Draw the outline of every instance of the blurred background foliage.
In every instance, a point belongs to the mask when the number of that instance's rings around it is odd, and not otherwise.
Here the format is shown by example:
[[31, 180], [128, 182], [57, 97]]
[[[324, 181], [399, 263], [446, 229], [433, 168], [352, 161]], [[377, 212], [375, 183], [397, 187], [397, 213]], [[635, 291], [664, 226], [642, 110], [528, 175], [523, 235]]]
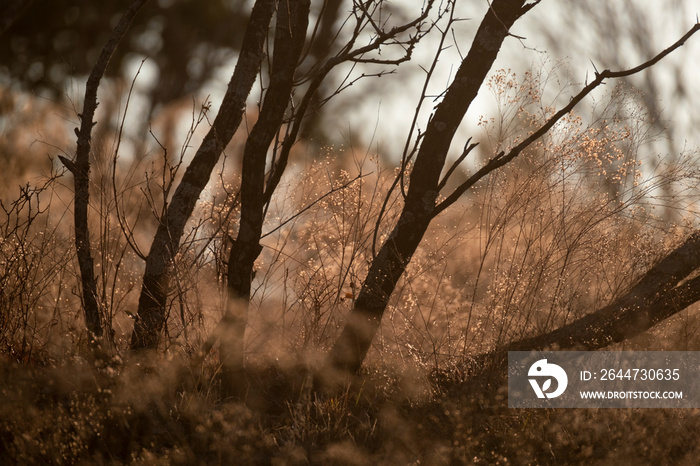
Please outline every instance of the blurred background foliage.
[[[153, 104], [166, 103], [195, 92], [212, 77], [217, 67], [231, 59], [243, 35], [250, 9], [249, 2], [216, 0], [203, 3], [193, 0], [160, 0], [147, 3], [132, 25], [127, 39], [117, 50], [107, 74], [114, 77], [122, 74], [128, 61], [136, 55], [149, 57], [156, 66], [158, 85], [152, 93]], [[96, 2], [81, 0], [30, 1], [17, 0], [7, 3], [0, 13], [0, 21], [4, 25], [0, 50], [0, 79], [25, 89], [57, 97], [63, 93], [69, 82], [89, 73], [127, 2]], [[20, 9], [16, 4], [24, 4]]]
[[[547, 0], [547, 5], [517, 23], [515, 33], [523, 37], [505, 47], [494, 67], [519, 71], [562, 60], [570, 67], [570, 83], [581, 83], [598, 69], [621, 68], [642, 61], [665, 47], [694, 21], [696, 13], [691, 0], [663, 0], [652, 4], [631, 0], [572, 2]], [[139, 77], [149, 88], [146, 115], [153, 115], [154, 109], [185, 97], [213, 94], [226, 85], [253, 1], [214, 0], [204, 3], [193, 0], [155, 0], [148, 2], [134, 22], [125, 42], [119, 46], [106, 75], [130, 82], [141, 59], [147, 58], [148, 75]], [[0, 86], [31, 92], [56, 100], [72, 86], [82, 84], [127, 2], [91, 2], [83, 0], [9, 0], [0, 7]], [[399, 157], [397, 139], [404, 140], [408, 123], [403, 121], [415, 103], [406, 90], [417, 88], [437, 44], [428, 39], [417, 46], [413, 61], [401, 66], [392, 79], [360, 81], [354, 86], [362, 90], [362, 100], [353, 92], [340, 95], [311, 116], [304, 134], [315, 137], [319, 142], [376, 144], [392, 158]], [[626, 81], [639, 92], [656, 123], [655, 131], [666, 136], [658, 151], [680, 153], [687, 141], [698, 141], [699, 116], [692, 110], [700, 92], [693, 83], [699, 70], [695, 59], [700, 46], [691, 42], [666, 59], [663, 65]], [[465, 20], [455, 23], [452, 43], [448, 43], [430, 90], [436, 97], [443, 91], [476, 28], [488, 2], [458, 3], [457, 16]], [[342, 26], [350, 8], [341, 0], [329, 0], [312, 4], [313, 18], [324, 8], [324, 19], [317, 27], [309, 54], [319, 59], [334, 40], [343, 38]], [[386, 18], [399, 19], [414, 12], [420, 2], [397, 0], [386, 6]], [[474, 125], [493, 106], [485, 92], [467, 116]], [[380, 121], [394, 121], [376, 135], [374, 126]], [[12, 110], [6, 99], [0, 99], [0, 113]], [[365, 66], [356, 66], [356, 76], [366, 71]], [[323, 96], [339, 83], [331, 81]]]

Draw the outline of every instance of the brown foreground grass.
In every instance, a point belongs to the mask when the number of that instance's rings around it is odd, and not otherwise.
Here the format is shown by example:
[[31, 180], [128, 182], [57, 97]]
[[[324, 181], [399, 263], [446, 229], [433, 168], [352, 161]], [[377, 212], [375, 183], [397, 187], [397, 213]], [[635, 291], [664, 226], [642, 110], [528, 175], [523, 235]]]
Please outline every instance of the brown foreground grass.
[[406, 373], [365, 373], [339, 395], [312, 391], [304, 370], [268, 367], [249, 370], [250, 386], [246, 403], [217, 400], [216, 376], [207, 369], [195, 373], [179, 360], [123, 363], [117, 359], [99, 368], [77, 357], [60, 367], [31, 367], [5, 363], [0, 366], [0, 464], [448, 464], [696, 464], [700, 426], [699, 410], [629, 409], [508, 409], [506, 389], [497, 383], [463, 380], [454, 373], [436, 377]]
[[[0, 153], [26, 155], [4, 166], [0, 220], [0, 464], [697, 464], [700, 418], [698, 410], [508, 409], [506, 388], [495, 380], [470, 380], [448, 367], [518, 339], [550, 331], [614, 300], [697, 226], [698, 152], [689, 153], [672, 162], [641, 165], [638, 123], [645, 118], [611, 99], [609, 119], [587, 126], [573, 114], [507, 171], [496, 173], [433, 223], [393, 294], [363, 374], [339, 392], [313, 391], [311, 374], [296, 364], [328, 350], [341, 330], [372, 257], [375, 239], [380, 245], [400, 211], [400, 195], [389, 196], [383, 223], [376, 219], [396, 171], [377, 155], [327, 148], [325, 158], [300, 144], [298, 159], [270, 206], [263, 252], [257, 266], [246, 345], [249, 387], [244, 403], [220, 400], [215, 354], [201, 365], [186, 359], [200, 348], [223, 312], [227, 238], [237, 231], [237, 174], [218, 173], [221, 183], [199, 204], [190, 235], [178, 251], [165, 340], [156, 356], [94, 363], [80, 355], [88, 354], [78, 286], [79, 278], [70, 221], [72, 192], [61, 168], [51, 160], [39, 182], [29, 162], [45, 155], [26, 152], [26, 123], [0, 141]], [[95, 168], [93, 245], [105, 331], [112, 354], [126, 354], [144, 266], [134, 250], [149, 245], [168, 189], [164, 176], [172, 167], [165, 153], [155, 152], [135, 160], [110, 158], [112, 136], [107, 132], [94, 138], [103, 163]], [[700, 349], [700, 319], [690, 308], [624, 349]], [[521, 108], [522, 95], [536, 96], [536, 75], [520, 87], [503, 71], [494, 78], [498, 97], [505, 102], [500, 119], [508, 120], [508, 105]], [[492, 147], [483, 149], [482, 159], [522, 134], [485, 119]], [[521, 116], [534, 125], [549, 109]], [[683, 214], [671, 221], [663, 217], [666, 208]], [[73, 133], [70, 127], [51, 140]], [[70, 147], [68, 140], [51, 147]], [[109, 176], [112, 162], [119, 173]]]

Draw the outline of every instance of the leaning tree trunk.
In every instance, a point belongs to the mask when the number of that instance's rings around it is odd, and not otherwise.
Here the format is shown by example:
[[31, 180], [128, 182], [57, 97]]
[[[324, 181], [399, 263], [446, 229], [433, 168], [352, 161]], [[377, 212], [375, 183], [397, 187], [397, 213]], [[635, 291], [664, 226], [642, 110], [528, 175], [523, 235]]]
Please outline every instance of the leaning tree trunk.
[[156, 347], [166, 319], [166, 301], [173, 260], [179, 245], [186, 224], [222, 153], [241, 123], [247, 98], [255, 81], [264, 56], [263, 47], [275, 5], [275, 0], [256, 0], [243, 41], [239, 59], [216, 118], [183, 176], [161, 220], [146, 260], [146, 264], [138, 307], [138, 311], [130, 346], [132, 350]]
[[294, 74], [305, 43], [310, 4], [309, 0], [283, 0], [278, 4], [274, 45], [274, 52], [270, 82], [259, 117], [246, 142], [242, 164], [241, 197], [241, 215], [238, 234], [230, 249], [228, 264], [227, 286], [228, 294], [227, 309], [221, 324], [217, 329], [220, 342], [220, 354], [222, 366], [222, 386], [225, 397], [241, 395], [244, 387], [243, 359], [244, 337], [246, 326], [254, 264], [262, 248], [260, 242], [264, 217], [265, 191], [265, 172], [268, 149], [280, 129], [292, 93]]
[[625, 294], [602, 308], [550, 332], [516, 341], [490, 352], [478, 355], [470, 359], [463, 369], [471, 378], [478, 379], [486, 375], [492, 380], [503, 380], [508, 362], [508, 351], [542, 351], [567, 350], [590, 351], [598, 350], [634, 337], [650, 329], [657, 324], [683, 310], [700, 300], [700, 276], [691, 277], [700, 267], [700, 231], [696, 231], [681, 245], [672, 251], [642, 276], [640, 280]]
[[82, 294], [88, 338], [91, 345], [98, 343], [103, 334], [99, 308], [97, 300], [97, 286], [94, 271], [94, 262], [91, 252], [88, 212], [90, 195], [90, 168], [91, 134], [94, 124], [93, 119], [97, 105], [97, 92], [101, 79], [114, 52], [127, 31], [131, 22], [147, 0], [136, 0], [131, 4], [118, 23], [100, 54], [87, 80], [82, 113], [79, 115], [81, 122], [80, 129], [76, 128], [77, 140], [76, 156], [74, 162], [62, 156], [58, 157], [73, 175], [75, 196], [74, 215], [75, 242], [81, 277]]
[[[243, 340], [246, 325], [253, 265], [261, 250], [260, 241], [264, 212], [285, 171], [292, 148], [298, 138], [305, 118], [312, 109], [314, 97], [330, 72], [339, 65], [346, 63], [366, 63], [395, 66], [410, 60], [414, 47], [427, 32], [422, 28], [436, 0], [428, 0], [417, 17], [404, 24], [378, 31], [378, 24], [368, 19], [372, 16], [361, 3], [353, 4], [353, 15], [357, 23], [352, 36], [340, 49], [337, 54], [313, 65], [305, 74], [306, 89], [299, 103], [291, 109], [285, 137], [265, 177], [265, 167], [268, 148], [275, 135], [279, 133], [287, 105], [291, 101], [294, 70], [298, 70], [300, 54], [303, 49], [308, 19], [302, 16], [309, 13], [309, 0], [284, 0], [285, 11], [278, 11], [278, 27], [269, 86], [259, 118], [247, 141], [244, 156], [241, 193], [241, 217], [238, 236], [231, 246], [228, 265], [228, 292], [227, 311], [195, 360], [200, 361], [217, 342], [221, 343], [224, 393], [236, 395], [238, 382], [242, 382]], [[384, 59], [367, 55], [381, 50], [382, 46], [401, 48], [401, 56]], [[372, 27], [374, 36], [368, 44], [355, 45], [367, 27]], [[320, 13], [325, 16], [326, 8]], [[339, 90], [325, 100], [337, 94]]]
[[373, 261], [344, 329], [330, 352], [324, 373], [356, 373], [361, 366], [379, 326], [390, 296], [436, 213], [436, 201], [439, 190], [439, 178], [444, 166], [449, 148], [458, 127], [490, 70], [504, 40], [509, 34], [510, 26], [536, 4], [525, 5], [525, 0], [495, 0], [491, 5], [478, 29], [470, 50], [460, 66], [454, 79], [428, 125], [411, 174], [410, 184], [402, 212], [395, 227]]
[[596, 311], [548, 333], [514, 342], [494, 353], [504, 359], [509, 351], [523, 351], [553, 349], [561, 349], [596, 350], [628, 339], [636, 336], [700, 300], [700, 277], [687, 278], [700, 268], [700, 232], [694, 232], [682, 245], [675, 249], [653, 267], [624, 295], [610, 304]]
[[[437, 194], [456, 166], [449, 169], [442, 181], [438, 181], [445, 162], [447, 151], [457, 128], [490, 68], [509, 29], [515, 21], [539, 2], [526, 4], [513, 0], [502, 0], [493, 2], [478, 30], [471, 49], [429, 123], [411, 174], [411, 179], [403, 210], [396, 226], [372, 263], [364, 284], [346, 325], [328, 358], [326, 369], [329, 374], [355, 372], [359, 370], [378, 328], [390, 295], [433, 218], [455, 202], [465, 192], [490, 173], [508, 164], [533, 143], [544, 135], [585, 97], [608, 79], [626, 77], [651, 67], [682, 45], [700, 29], [700, 23], [696, 24], [675, 43], [647, 61], [633, 68], [617, 71], [603, 70], [562, 108], [547, 119], [545, 123], [509, 151], [498, 153], [436, 206]], [[616, 318], [616, 307], [599, 314], [601, 327], [613, 331], [615, 327], [604, 323]], [[634, 312], [636, 295], [631, 303], [625, 303], [625, 317], [634, 321], [639, 317]], [[672, 302], [664, 299], [658, 303], [669, 313]], [[457, 164], [470, 152], [472, 145], [458, 159]], [[684, 288], [687, 300], [695, 293]], [[652, 284], [644, 282], [639, 293]], [[576, 327], [566, 331], [575, 331]]]

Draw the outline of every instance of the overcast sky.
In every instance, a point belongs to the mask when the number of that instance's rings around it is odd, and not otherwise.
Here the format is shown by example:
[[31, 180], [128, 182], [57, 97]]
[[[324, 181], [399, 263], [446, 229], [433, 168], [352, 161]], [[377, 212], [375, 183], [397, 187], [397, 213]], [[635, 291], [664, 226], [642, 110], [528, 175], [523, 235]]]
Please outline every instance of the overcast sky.
[[[525, 39], [507, 38], [492, 71], [509, 68], [521, 75], [525, 69], [552, 66], [560, 62], [570, 69], [569, 81], [573, 84], [583, 84], [587, 75], [592, 76], [596, 66], [599, 70], [636, 66], [673, 43], [693, 25], [700, 8], [696, 1], [686, 0], [591, 0], [584, 2], [565, 0], [544, 0], [514, 26], [512, 32]], [[368, 84], [380, 92], [366, 94], [354, 88], [332, 103], [332, 128], [336, 133], [362, 135], [362, 141], [367, 144], [377, 128], [374, 141], [393, 156], [406, 137], [412, 111], [417, 101], [423, 77], [419, 66], [428, 64], [437, 44], [432, 40], [425, 41], [417, 50], [415, 60], [399, 67], [399, 81], [391, 78], [375, 80]], [[700, 146], [700, 118], [696, 109], [700, 98], [697, 82], [700, 69], [700, 36], [693, 38], [685, 45], [652, 69], [632, 78], [631, 82], [642, 89], [652, 88], [651, 96], [671, 130], [676, 148]], [[486, 0], [459, 1], [458, 17], [467, 19], [455, 25], [455, 38], [461, 54], [466, 54], [476, 29], [488, 6]], [[494, 100], [488, 89], [482, 89], [477, 100], [470, 110], [462, 128], [462, 140], [455, 141], [455, 150], [459, 149], [468, 135], [479, 136], [474, 124], [481, 115], [489, 116]], [[444, 52], [430, 92], [437, 95], [448, 85], [460, 61], [458, 49], [450, 39], [451, 49]], [[562, 103], [580, 87], [575, 85], [562, 95]], [[395, 0], [393, 4], [405, 4], [408, 9], [416, 0]], [[427, 108], [422, 119], [423, 126], [431, 108]]]
[[[693, 25], [700, 8], [696, 0], [590, 0], [584, 1], [558, 0], [543, 1], [515, 24], [512, 33], [523, 38], [508, 37], [492, 70], [510, 69], [520, 76], [527, 69], [559, 67], [560, 79], [572, 85], [560, 95], [559, 103], [565, 103], [597, 69], [619, 69], [638, 65], [674, 42]], [[424, 78], [421, 67], [428, 67], [437, 46], [438, 35], [434, 34], [419, 44], [412, 61], [401, 65], [395, 76], [358, 82], [328, 104], [326, 128], [328, 136], [339, 142], [351, 138], [360, 145], [378, 147], [386, 159], [397, 160], [402, 150]], [[650, 151], [674, 153], [683, 149], [700, 147], [700, 115], [696, 108], [700, 99], [700, 89], [697, 83], [700, 70], [700, 36], [697, 36], [653, 68], [633, 77], [630, 82], [644, 91], [648, 103], [659, 109], [672, 138], [670, 142], [657, 143]], [[456, 16], [464, 20], [455, 24], [431, 85], [428, 94], [438, 95], [448, 86], [460, 62], [460, 54], [466, 54], [476, 30], [488, 7], [488, 0], [460, 0]], [[475, 125], [480, 116], [493, 116], [494, 96], [484, 87], [467, 115], [453, 146], [457, 152], [470, 135], [480, 140], [485, 134]], [[200, 93], [199, 99], [209, 94], [213, 111], [217, 110], [236, 61], [220, 68], [216, 79]], [[149, 78], [149, 67], [154, 66], [147, 61], [136, 85], [148, 90], [156, 81]], [[392, 4], [409, 16], [419, 0], [393, 0]], [[424, 107], [418, 126], [424, 128], [434, 102], [429, 99]], [[141, 60], [135, 60], [126, 75], [133, 76]], [[578, 110], [584, 114], [592, 101], [589, 96]], [[190, 125], [190, 117], [186, 115], [183, 121], [183, 132]], [[259, 96], [251, 95], [252, 105]]]

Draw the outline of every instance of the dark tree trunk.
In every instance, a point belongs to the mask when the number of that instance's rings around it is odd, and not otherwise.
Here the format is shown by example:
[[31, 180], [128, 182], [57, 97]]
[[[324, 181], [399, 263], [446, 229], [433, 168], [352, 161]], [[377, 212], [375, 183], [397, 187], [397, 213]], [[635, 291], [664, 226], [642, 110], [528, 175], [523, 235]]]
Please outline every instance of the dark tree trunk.
[[[367, 277], [346, 325], [329, 355], [323, 375], [333, 377], [358, 371], [364, 359], [379, 325], [390, 295], [433, 218], [453, 203], [469, 188], [493, 171], [509, 163], [526, 148], [545, 134], [580, 101], [607, 79], [626, 77], [651, 67], [685, 43], [700, 27], [697, 23], [676, 42], [642, 64], [626, 70], [596, 72], [595, 78], [540, 127], [507, 153], [500, 152], [436, 206], [437, 194], [454, 167], [450, 168], [442, 181], [438, 181], [444, 166], [446, 155], [457, 128], [495, 59], [502, 43], [515, 21], [540, 2], [501, 0], [492, 3], [477, 32], [470, 50], [429, 123], [412, 169], [410, 184], [403, 209], [396, 226], [372, 263]], [[614, 333], [620, 328], [610, 323], [621, 318], [617, 312], [623, 312], [623, 320], [630, 324], [622, 334], [629, 334], [631, 328], [642, 328], [666, 313], [672, 312], [679, 302], [694, 299], [695, 280], [681, 286], [671, 294], [657, 299], [658, 311], [641, 315], [634, 311], [642, 308], [637, 299], [647, 306], [649, 298], [642, 294], [649, 289], [658, 292], [664, 288], [654, 282], [659, 276], [657, 271], [652, 271], [621, 306], [602, 309], [595, 320], [597, 325], [612, 332], [610, 338], [623, 338]], [[580, 332], [581, 326], [572, 326], [553, 337], [559, 339], [571, 332]], [[659, 269], [662, 277], [676, 277], [662, 272], [671, 267], [664, 261], [664, 268]], [[462, 160], [474, 146], [470, 145], [457, 160]], [[578, 325], [586, 326], [588, 320]]]
[[75, 242], [81, 277], [82, 294], [88, 338], [91, 344], [96, 344], [103, 334], [99, 306], [97, 300], [97, 288], [94, 270], [94, 262], [91, 252], [88, 212], [90, 195], [90, 164], [91, 138], [94, 114], [97, 107], [97, 91], [108, 64], [116, 48], [126, 33], [133, 19], [147, 0], [135, 0], [128, 8], [113, 31], [107, 43], [104, 47], [87, 80], [82, 113], [80, 115], [81, 125], [79, 129], [76, 128], [77, 138], [76, 156], [74, 162], [60, 156], [62, 162], [74, 176], [75, 205], [74, 212]]
[[275, 6], [275, 0], [256, 0], [243, 41], [239, 59], [216, 118], [180, 182], [161, 220], [147, 258], [138, 308], [138, 314], [131, 340], [131, 349], [156, 348], [166, 317], [166, 300], [173, 259], [179, 246], [186, 222], [190, 217], [202, 191], [205, 187], [222, 152], [240, 125], [245, 108], [246, 100], [255, 81], [264, 56], [263, 47]]
[[396, 226], [373, 260], [366, 278], [343, 331], [330, 352], [324, 373], [332, 375], [358, 372], [379, 326], [390, 296], [414, 253], [435, 214], [439, 180], [451, 142], [458, 127], [485, 79], [512, 25], [535, 4], [524, 5], [525, 0], [494, 0], [478, 29], [470, 50], [460, 66], [454, 79], [428, 125], [411, 174], [410, 184], [403, 209]]
[[700, 267], [700, 232], [695, 232], [680, 246], [675, 249], [653, 267], [624, 295], [600, 309], [548, 333], [512, 342], [497, 350], [474, 357], [465, 370], [472, 378], [477, 379], [485, 376], [492, 380], [500, 380], [505, 374], [509, 351], [532, 351], [565, 350], [591, 351], [598, 350], [634, 337], [650, 329], [657, 324], [683, 310], [700, 300], [700, 276], [691, 277]]
[[[309, 54], [315, 59], [312, 66], [322, 63], [328, 56], [333, 48], [333, 43], [336, 38], [337, 30], [334, 26], [338, 21], [344, 0], [325, 0], [321, 18], [312, 41], [309, 48]], [[316, 144], [323, 143], [326, 138], [322, 126], [326, 110], [319, 106], [319, 98], [326, 86], [321, 86], [320, 92], [315, 92], [309, 104], [311, 110], [308, 114], [301, 131], [301, 138], [305, 140], [310, 140], [311, 133], [314, 133]]]
[[628, 293], [603, 308], [549, 333], [511, 343], [498, 352], [507, 358], [507, 351], [523, 351], [551, 349], [566, 349], [595, 350], [620, 342], [638, 335], [671, 316], [700, 300], [700, 276], [685, 280], [700, 267], [700, 232], [696, 232], [646, 273]]
[[294, 74], [305, 43], [310, 4], [309, 0], [282, 0], [278, 6], [270, 85], [266, 93], [261, 113], [247, 140], [243, 158], [241, 189], [241, 216], [238, 234], [229, 252], [227, 285], [228, 295], [227, 310], [219, 328], [220, 350], [222, 366], [222, 384], [225, 396], [240, 396], [244, 378], [243, 369], [243, 346], [251, 288], [251, 279], [255, 262], [262, 248], [260, 242], [264, 217], [265, 193], [265, 172], [268, 149], [282, 125], [285, 113], [291, 98]]

